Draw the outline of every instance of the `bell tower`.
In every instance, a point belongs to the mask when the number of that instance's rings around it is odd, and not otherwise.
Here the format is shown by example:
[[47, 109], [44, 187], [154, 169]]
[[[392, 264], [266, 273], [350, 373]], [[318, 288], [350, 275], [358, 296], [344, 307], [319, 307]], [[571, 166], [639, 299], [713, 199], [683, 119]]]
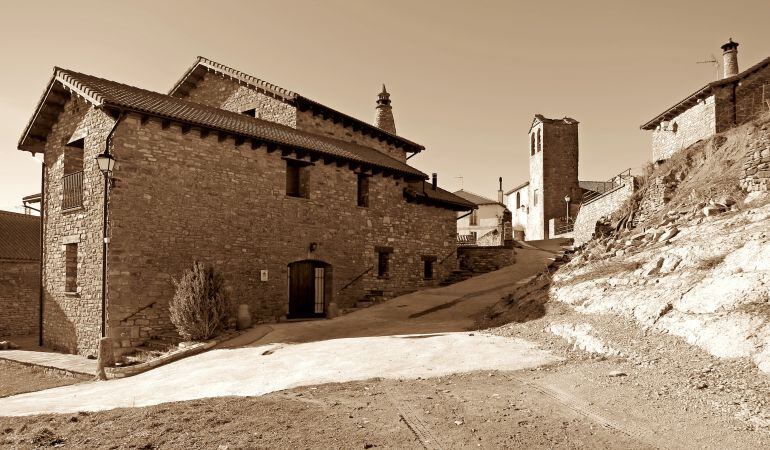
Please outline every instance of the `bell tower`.
[[549, 239], [549, 220], [553, 218], [561, 218], [566, 216], [565, 197], [569, 196], [572, 201], [580, 202], [581, 196], [578, 179], [578, 121], [568, 117], [561, 119], [550, 119], [538, 114], [533, 121], [528, 138], [530, 160], [529, 213], [527, 219], [526, 235], [528, 240]]

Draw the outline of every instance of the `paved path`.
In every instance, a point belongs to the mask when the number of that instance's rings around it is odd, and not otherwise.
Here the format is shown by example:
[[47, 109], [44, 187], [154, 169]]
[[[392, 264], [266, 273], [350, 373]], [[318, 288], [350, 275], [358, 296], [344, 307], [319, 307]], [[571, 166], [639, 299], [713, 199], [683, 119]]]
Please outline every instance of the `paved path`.
[[25, 364], [31, 364], [39, 366], [58, 369], [85, 375], [96, 375], [97, 361], [88, 359], [79, 355], [65, 354], [45, 351], [23, 350], [5, 350], [0, 352], [0, 358]]
[[258, 395], [298, 386], [374, 378], [416, 378], [479, 370], [517, 370], [554, 362], [557, 358], [523, 340], [473, 333], [474, 317], [519, 283], [543, 269], [553, 257], [552, 253], [535, 249], [519, 249], [515, 265], [447, 287], [417, 292], [331, 320], [286, 323], [260, 327], [212, 351], [182, 360], [130, 378], [74, 385], [0, 399], [0, 415], [20, 415], [101, 410], [228, 395], [237, 396]]

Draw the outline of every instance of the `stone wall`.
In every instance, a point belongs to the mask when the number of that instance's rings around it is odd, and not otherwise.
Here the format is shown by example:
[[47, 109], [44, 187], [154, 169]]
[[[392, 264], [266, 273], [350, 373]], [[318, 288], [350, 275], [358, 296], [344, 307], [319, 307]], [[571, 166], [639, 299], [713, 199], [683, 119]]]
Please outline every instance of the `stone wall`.
[[515, 263], [515, 249], [511, 246], [499, 246], [495, 247], [458, 247], [457, 252], [459, 269], [466, 270], [476, 273], [483, 273], [490, 272]]
[[296, 108], [279, 99], [260, 90], [245, 86], [231, 79], [225, 77], [215, 72], [208, 72], [204, 76], [189, 93], [185, 99], [194, 102], [239, 113], [249, 109], [256, 109], [256, 117], [265, 120], [296, 128]]
[[12, 336], [29, 335], [38, 333], [39, 303], [39, 261], [31, 261], [0, 260], [0, 340]]
[[743, 174], [741, 180], [741, 187], [749, 192], [765, 192], [770, 191], [770, 136], [767, 125], [763, 125], [761, 129], [757, 129], [753, 131], [753, 135], [744, 158]]
[[[106, 138], [114, 123], [113, 119], [102, 111], [94, 109], [82, 99], [73, 96], [65, 105], [63, 110], [48, 137], [45, 149], [46, 174], [45, 178], [44, 275], [44, 343], [59, 350], [96, 356], [101, 322], [101, 305], [103, 177], [95, 161], [95, 156], [104, 151]], [[62, 210], [65, 145], [76, 131], [85, 133], [83, 168], [83, 206], [66, 211]], [[65, 244], [78, 244], [77, 261], [78, 292], [65, 292]]]
[[[357, 207], [356, 174], [348, 166], [320, 160], [309, 168], [309, 199], [285, 196], [285, 163], [280, 152], [267, 152], [266, 148], [251, 149], [249, 145], [236, 146], [232, 137], [220, 142], [214, 134], [203, 137], [196, 129], [186, 134], [175, 124], [164, 130], [153, 117], [145, 124], [131, 114], [120, 124], [114, 138], [117, 184], [111, 192], [110, 214], [111, 240], [108, 263], [109, 271], [109, 332], [124, 347], [135, 345], [146, 335], [164, 331], [147, 323], [129, 325], [125, 319], [152, 302], [163, 308], [174, 294], [172, 282], [197, 259], [209, 264], [222, 274], [233, 304], [248, 304], [256, 320], [278, 320], [286, 316], [288, 305], [288, 264], [310, 258], [330, 264], [333, 272], [333, 301], [340, 309], [351, 307], [366, 294], [392, 295], [434, 285], [456, 267], [455, 211], [405, 202], [403, 195], [404, 181], [377, 174], [370, 179], [370, 207]], [[392, 247], [389, 276], [378, 279], [376, 247]], [[423, 258], [436, 258], [433, 280], [423, 280]], [[261, 270], [267, 270], [268, 281], [261, 281]], [[346, 285], [364, 273], [358, 281], [343, 290]]]
[[349, 126], [345, 126], [341, 123], [334, 123], [332, 120], [326, 119], [309, 111], [297, 111], [297, 128], [301, 130], [323, 135], [345, 141], [359, 144], [376, 149], [402, 162], [406, 162], [406, 154], [404, 150], [375, 137], [365, 135], [359, 131], [355, 131]]
[[648, 185], [639, 201], [635, 219], [636, 223], [645, 223], [661, 211], [670, 200], [676, 188], [677, 184], [672, 173], [667, 176], [660, 176], [652, 178], [648, 181]]
[[766, 66], [742, 78], [740, 82], [727, 84], [716, 88], [717, 103], [716, 114], [717, 118], [716, 131], [721, 132], [739, 125], [744, 124], [756, 119], [761, 115], [770, 111], [767, 101], [770, 100], [770, 66]]
[[573, 235], [575, 246], [580, 246], [592, 239], [595, 229], [597, 221], [603, 216], [607, 216], [618, 210], [634, 193], [634, 183], [633, 178], [629, 178], [624, 185], [606, 193], [600, 197], [588, 203], [582, 205], [575, 220]]
[[712, 95], [674, 118], [670, 121], [661, 123], [652, 133], [652, 153], [653, 161], [659, 161], [667, 159], [677, 151], [687, 147], [695, 142], [709, 138], [717, 132], [716, 120], [715, 97]]
[[314, 114], [310, 111], [299, 111], [292, 105], [283, 100], [271, 96], [213, 72], [209, 72], [190, 91], [186, 99], [195, 102], [232, 111], [239, 112], [256, 107], [258, 118], [278, 123], [302, 130], [374, 148], [400, 161], [406, 161], [406, 153], [397, 147], [375, 137], [369, 136], [326, 118]]

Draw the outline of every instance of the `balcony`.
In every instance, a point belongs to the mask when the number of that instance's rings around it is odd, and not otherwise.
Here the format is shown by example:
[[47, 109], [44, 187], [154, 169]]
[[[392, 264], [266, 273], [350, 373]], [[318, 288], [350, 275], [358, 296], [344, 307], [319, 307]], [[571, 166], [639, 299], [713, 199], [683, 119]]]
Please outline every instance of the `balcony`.
[[83, 171], [79, 171], [64, 175], [62, 179], [63, 185], [62, 210], [66, 210], [81, 207], [83, 204]]

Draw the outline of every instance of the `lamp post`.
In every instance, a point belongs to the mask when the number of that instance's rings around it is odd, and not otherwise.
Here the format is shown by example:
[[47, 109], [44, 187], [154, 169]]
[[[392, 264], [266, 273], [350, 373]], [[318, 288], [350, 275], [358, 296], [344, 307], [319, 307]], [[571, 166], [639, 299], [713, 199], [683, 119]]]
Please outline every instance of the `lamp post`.
[[569, 205], [571, 199], [569, 195], [566, 195], [564, 199], [566, 203], [566, 215], [568, 222], [570, 218], [570, 214]]
[[96, 156], [98, 166], [104, 177], [103, 214], [103, 231], [102, 262], [102, 273], [101, 324], [101, 337], [106, 337], [106, 287], [107, 282], [106, 271], [106, 256], [109, 239], [107, 235], [108, 194], [109, 184], [109, 179], [112, 173], [115, 163], [115, 158], [106, 151]]

